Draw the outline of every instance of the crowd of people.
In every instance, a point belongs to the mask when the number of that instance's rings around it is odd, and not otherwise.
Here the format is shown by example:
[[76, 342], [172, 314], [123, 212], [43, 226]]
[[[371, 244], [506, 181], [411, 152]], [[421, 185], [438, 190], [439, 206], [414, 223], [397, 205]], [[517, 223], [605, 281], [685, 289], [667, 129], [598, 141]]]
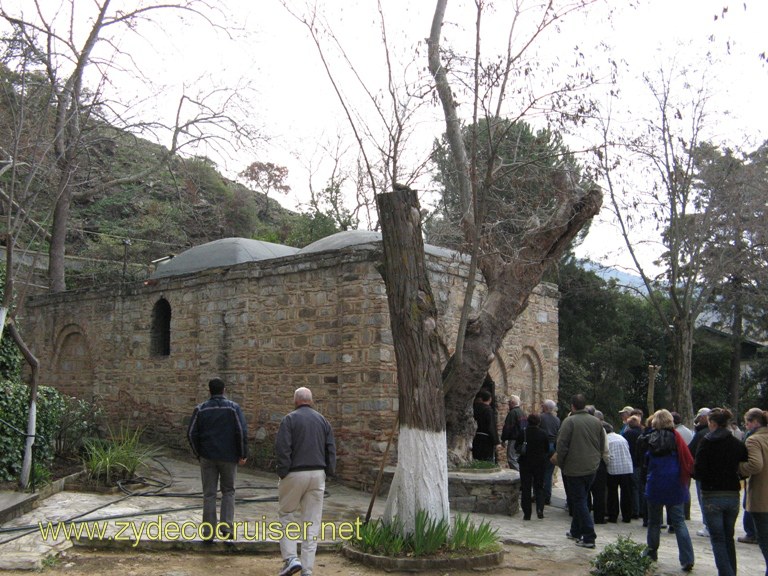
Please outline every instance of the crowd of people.
[[[594, 406], [588, 406], [582, 394], [571, 397], [569, 415], [561, 422], [556, 414], [557, 404], [551, 400], [542, 401], [539, 413], [526, 414], [517, 395], [508, 399], [509, 410], [499, 439], [495, 430], [488, 432], [487, 417], [492, 413], [490, 395], [486, 392], [475, 411], [476, 416], [483, 414], [485, 423], [481, 459], [492, 460], [498, 457], [488, 443], [505, 446], [508, 467], [520, 472], [521, 506], [524, 521], [531, 521], [534, 503], [537, 517], [542, 519], [551, 498], [553, 473], [556, 465], [561, 471], [572, 525], [566, 535], [580, 547], [595, 548], [595, 524], [641, 521], [647, 530], [647, 556], [657, 561], [662, 529], [675, 534], [681, 570], [692, 571], [695, 560], [691, 536], [686, 521], [690, 520], [691, 494], [695, 491], [702, 513], [703, 522], [696, 535], [709, 538], [719, 576], [735, 576], [737, 572], [737, 542], [758, 545], [765, 559], [768, 576], [768, 412], [753, 407], [744, 414], [744, 430], [738, 427], [733, 414], [726, 408], [700, 408], [696, 414], [693, 431], [685, 426], [679, 414], [661, 408], [646, 418], [641, 410], [626, 406], [619, 413], [621, 424], [618, 433]], [[735, 526], [742, 507], [744, 536], [735, 537]]]

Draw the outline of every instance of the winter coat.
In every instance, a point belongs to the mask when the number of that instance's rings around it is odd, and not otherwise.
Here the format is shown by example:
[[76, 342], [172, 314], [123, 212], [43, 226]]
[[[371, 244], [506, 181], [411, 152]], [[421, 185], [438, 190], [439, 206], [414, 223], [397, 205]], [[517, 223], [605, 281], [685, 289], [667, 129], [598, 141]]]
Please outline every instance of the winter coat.
[[212, 395], [208, 400], [198, 405], [194, 410], [188, 429], [188, 439], [195, 456], [217, 461], [236, 462], [240, 459], [247, 458], [247, 425], [243, 414], [238, 404], [222, 395]]
[[745, 442], [748, 455], [748, 461], [739, 463], [739, 471], [742, 476], [748, 476], [746, 508], [751, 513], [768, 513], [768, 427], [760, 427], [751, 434]]
[[576, 410], [562, 422], [557, 442], [557, 464], [561, 469], [564, 476], [585, 476], [596, 473], [605, 450], [607, 454], [607, 444], [606, 435], [601, 422], [595, 417], [584, 410]]
[[673, 430], [655, 430], [647, 436], [647, 450], [645, 454], [647, 473], [645, 496], [648, 501], [655, 504], [676, 505], [686, 502], [690, 498], [685, 466], [685, 462], [691, 460], [690, 453], [681, 456], [678, 451], [688, 448], [682, 443], [677, 443], [676, 434]]
[[325, 470], [327, 476], [334, 476], [336, 468], [336, 448], [332, 427], [325, 417], [307, 405], [301, 405], [284, 417], [279, 426], [275, 442], [276, 470], [280, 479], [286, 476], [292, 471]]
[[[516, 449], [519, 454], [519, 460], [520, 466], [529, 469], [544, 468], [549, 452], [549, 445], [548, 434], [538, 426], [529, 425], [523, 432], [516, 442]], [[524, 442], [527, 442], [525, 454], [522, 454], [521, 449]]]
[[475, 433], [488, 436], [490, 443], [494, 446], [500, 444], [496, 423], [496, 417], [492, 407], [482, 402], [475, 402], [473, 406], [473, 412], [474, 418], [477, 424], [477, 429]]
[[744, 444], [733, 436], [730, 430], [725, 428], [718, 428], [704, 436], [699, 445], [695, 460], [694, 473], [696, 478], [700, 483], [702, 492], [740, 492], [740, 477], [738, 471], [739, 463], [747, 461], [747, 450]]

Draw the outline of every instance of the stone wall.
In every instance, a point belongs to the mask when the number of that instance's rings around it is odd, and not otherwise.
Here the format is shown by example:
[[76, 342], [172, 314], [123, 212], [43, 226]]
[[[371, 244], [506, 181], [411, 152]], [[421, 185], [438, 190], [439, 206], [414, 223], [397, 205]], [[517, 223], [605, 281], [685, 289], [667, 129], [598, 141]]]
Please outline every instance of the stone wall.
[[[41, 362], [41, 385], [53, 385], [66, 393], [102, 402], [114, 428], [121, 423], [145, 427], [148, 438], [173, 447], [186, 448], [186, 428], [193, 406], [207, 398], [207, 380], [220, 375], [228, 384], [227, 395], [241, 404], [248, 420], [253, 462], [271, 468], [273, 438], [282, 416], [292, 409], [293, 389], [305, 385], [313, 390], [316, 406], [333, 424], [337, 438], [340, 478], [347, 483], [369, 489], [372, 468], [378, 468], [397, 413], [396, 373], [384, 284], [377, 269], [381, 256], [380, 248], [357, 248], [297, 255], [154, 280], [129, 286], [38, 296], [28, 302], [22, 324], [25, 339]], [[557, 396], [557, 294], [552, 286], [542, 285], [531, 298], [529, 308], [500, 351], [491, 371], [499, 394], [517, 393], [529, 401]], [[441, 318], [446, 357], [452, 352], [467, 266], [456, 258], [432, 255], [427, 259]], [[170, 353], [165, 355], [152, 348], [153, 319], [159, 301], [170, 309]], [[393, 446], [390, 463], [397, 457]]]

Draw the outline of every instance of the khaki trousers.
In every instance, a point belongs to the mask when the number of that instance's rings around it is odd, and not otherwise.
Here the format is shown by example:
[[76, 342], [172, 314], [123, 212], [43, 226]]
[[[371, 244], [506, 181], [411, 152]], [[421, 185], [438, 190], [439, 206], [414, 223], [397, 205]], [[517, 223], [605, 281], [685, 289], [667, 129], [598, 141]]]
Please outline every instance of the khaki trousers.
[[280, 542], [281, 555], [284, 560], [296, 556], [299, 542], [301, 542], [301, 554], [302, 572], [307, 575], [312, 573], [321, 525], [326, 473], [322, 470], [292, 471], [279, 481], [278, 488], [279, 505], [278, 518], [283, 527], [285, 533], [288, 523], [297, 523], [300, 527], [298, 539], [295, 530], [284, 535]]

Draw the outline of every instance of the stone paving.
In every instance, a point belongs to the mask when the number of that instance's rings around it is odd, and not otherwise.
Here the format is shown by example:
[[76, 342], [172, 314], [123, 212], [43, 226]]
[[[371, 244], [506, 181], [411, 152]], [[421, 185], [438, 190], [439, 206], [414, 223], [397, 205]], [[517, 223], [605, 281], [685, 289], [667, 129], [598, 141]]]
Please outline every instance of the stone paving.
[[[60, 532], [58, 537], [44, 536], [39, 525], [55, 527], [57, 522], [82, 522], [81, 526], [104, 530], [99, 539], [89, 541], [88, 545], [118, 546], [139, 551], [175, 548], [198, 549], [204, 546], [199, 539], [185, 540], [175, 533], [174, 526], [200, 522], [201, 504], [199, 470], [195, 462], [166, 456], [157, 459], [158, 465], [146, 475], [168, 486], [161, 490], [153, 487], [135, 488], [133, 494], [102, 494], [62, 491], [40, 501], [37, 508], [0, 526], [0, 570], [39, 569], [47, 556], [56, 554], [74, 545]], [[628, 535], [638, 542], [645, 542], [645, 530], [639, 522], [597, 525], [597, 550], [577, 548], [565, 535], [571, 520], [562, 506], [564, 496], [561, 483], [555, 487], [553, 501], [556, 505], [546, 509], [545, 518], [523, 521], [520, 513], [513, 516], [472, 514], [474, 521], [488, 520], [496, 529], [507, 546], [525, 545], [548, 559], [569, 563], [576, 559], [588, 560], [619, 535]], [[238, 474], [236, 520], [247, 521], [246, 532], [239, 534], [235, 543], [217, 543], [212, 545], [241, 552], [278, 552], [278, 543], [264, 538], [254, 539], [255, 530], [268, 530], [269, 523], [277, 520], [276, 475], [241, 469]], [[330, 482], [327, 487], [323, 519], [350, 534], [356, 520], [365, 518], [370, 502], [370, 495]], [[699, 507], [694, 495], [692, 506], [692, 520], [687, 523], [692, 536], [696, 558], [694, 574], [715, 576], [716, 572], [709, 539], [694, 535], [701, 526]], [[675, 536], [664, 531], [655, 574], [662, 576], [680, 573]], [[757, 545], [737, 543], [739, 570], [744, 575], [759, 575], [764, 569], [764, 561]], [[329, 550], [339, 542], [339, 535], [329, 530], [318, 548]], [[380, 517], [386, 498], [379, 497], [374, 505], [372, 518]], [[736, 534], [743, 535], [740, 514]], [[508, 556], [505, 565], [515, 564]]]

